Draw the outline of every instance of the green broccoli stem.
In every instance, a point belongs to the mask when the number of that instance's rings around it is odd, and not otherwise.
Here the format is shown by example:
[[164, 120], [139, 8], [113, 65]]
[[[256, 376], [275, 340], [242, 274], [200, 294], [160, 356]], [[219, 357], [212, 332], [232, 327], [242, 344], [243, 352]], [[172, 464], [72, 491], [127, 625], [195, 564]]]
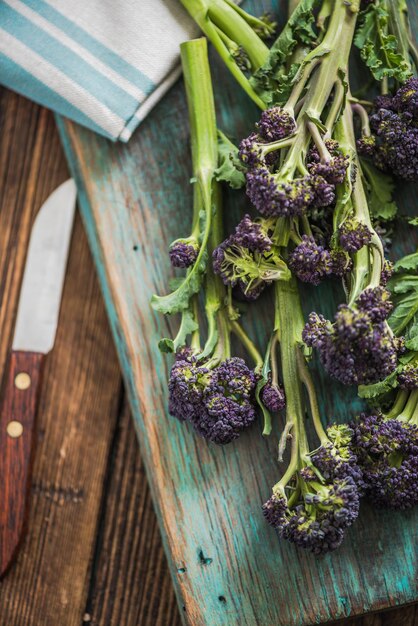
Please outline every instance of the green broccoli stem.
[[275, 312], [277, 340], [280, 345], [281, 365], [286, 401], [286, 425], [282, 435], [281, 448], [283, 449], [288, 436], [291, 436], [291, 456], [289, 465], [281, 480], [273, 488], [273, 492], [284, 494], [284, 489], [287, 483], [309, 453], [308, 441], [304, 424], [304, 405], [302, 383], [299, 373], [298, 360], [298, 355], [302, 341], [302, 332], [304, 325], [304, 321], [296, 279], [292, 278], [288, 281], [278, 281], [275, 285]]
[[251, 63], [253, 72], [265, 63], [269, 54], [269, 49], [252, 28], [255, 18], [247, 19], [245, 12], [225, 0], [181, 0], [183, 5], [203, 32], [210, 40], [233, 76], [254, 102], [262, 109], [266, 108], [265, 104], [255, 92], [246, 76], [234, 59], [229, 49], [219, 34], [218, 29], [222, 30], [227, 36], [245, 51]]
[[414, 68], [411, 62], [411, 53], [413, 57], [416, 50], [412, 39], [410, 36], [410, 30], [407, 9], [407, 5], [405, 0], [386, 0], [385, 7], [389, 15], [389, 31], [393, 34], [396, 39], [398, 51], [401, 54], [408, 65], [412, 74]]
[[[353, 267], [350, 278], [350, 285], [348, 302], [351, 306], [363, 290], [369, 287], [377, 287], [380, 283], [384, 260], [384, 254], [382, 242], [373, 227], [368, 206], [368, 202], [364, 184], [364, 177], [356, 150], [356, 142], [354, 128], [352, 106], [349, 101], [350, 95], [349, 93], [343, 113], [336, 126], [335, 137], [344, 153], [348, 154], [356, 172], [356, 179], [351, 195], [352, 208], [356, 219], [366, 225], [372, 234], [371, 242], [354, 254]], [[336, 213], [335, 228], [337, 228], [346, 217]]]
[[418, 388], [410, 392], [404, 408], [400, 411], [396, 417], [399, 421], [410, 422], [412, 421], [414, 414], [416, 419], [418, 400]]
[[335, 88], [333, 105], [335, 118], [343, 103], [344, 95], [344, 89], [337, 88], [347, 71], [348, 63], [357, 17], [358, 9], [353, 1], [349, 6], [342, 0], [336, 0], [333, 6], [325, 36], [319, 45], [306, 57], [300, 70], [300, 76], [295, 78], [296, 82], [285, 108], [292, 112], [302, 94], [309, 79], [309, 87], [304, 97], [304, 101], [297, 119], [297, 130], [282, 167], [279, 171], [279, 175], [292, 176], [298, 168], [302, 175], [306, 173], [301, 155], [305, 155], [311, 141], [312, 120], [319, 120], [328, 102], [332, 92]]
[[384, 415], [385, 419], [389, 419], [396, 418], [403, 410], [405, 406], [409, 395], [408, 391], [404, 390], [399, 390], [397, 394], [393, 405], [389, 412]]

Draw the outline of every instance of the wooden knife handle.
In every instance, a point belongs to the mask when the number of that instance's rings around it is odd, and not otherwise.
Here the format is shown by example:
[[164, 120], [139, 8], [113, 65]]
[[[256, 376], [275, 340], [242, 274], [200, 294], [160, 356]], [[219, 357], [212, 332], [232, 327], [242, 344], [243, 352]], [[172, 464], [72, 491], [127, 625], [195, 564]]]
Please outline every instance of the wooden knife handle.
[[24, 533], [28, 503], [34, 447], [34, 437], [37, 400], [41, 377], [44, 354], [32, 352], [12, 351], [4, 380], [0, 413], [0, 577], [4, 574], [11, 564]]

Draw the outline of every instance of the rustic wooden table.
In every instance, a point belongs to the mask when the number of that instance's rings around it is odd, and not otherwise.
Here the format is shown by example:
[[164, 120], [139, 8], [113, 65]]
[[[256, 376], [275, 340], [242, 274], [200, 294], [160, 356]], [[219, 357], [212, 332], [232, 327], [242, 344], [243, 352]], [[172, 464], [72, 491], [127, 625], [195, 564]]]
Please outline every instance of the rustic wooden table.
[[[48, 359], [42, 387], [38, 424], [38, 444], [33, 479], [28, 533], [15, 565], [0, 585], [0, 626], [81, 626], [85, 624], [105, 626], [177, 626], [181, 622], [126, 401], [119, 369], [92, 261], [81, 221], [77, 215], [74, 231], [56, 344]], [[69, 176], [51, 113], [6, 90], [1, 90], [0, 98], [0, 372], [4, 366], [11, 340], [19, 290], [30, 229], [37, 210], [51, 191]], [[409, 607], [337, 623], [344, 626], [418, 626], [418, 607]]]

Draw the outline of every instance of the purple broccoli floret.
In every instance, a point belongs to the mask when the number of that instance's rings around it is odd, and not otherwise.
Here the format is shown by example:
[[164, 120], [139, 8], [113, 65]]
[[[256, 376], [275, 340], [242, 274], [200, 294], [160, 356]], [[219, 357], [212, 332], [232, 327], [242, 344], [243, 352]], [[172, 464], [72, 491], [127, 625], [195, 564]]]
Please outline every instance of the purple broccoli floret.
[[332, 268], [332, 274], [339, 277], [344, 277], [352, 268], [353, 264], [352, 260], [346, 251], [339, 249], [334, 249], [329, 253], [331, 254]]
[[372, 233], [368, 226], [354, 218], [350, 218], [345, 220], [339, 228], [339, 242], [341, 247], [348, 252], [356, 252], [371, 241], [372, 237]]
[[376, 292], [371, 292], [360, 298], [356, 306], [340, 305], [332, 323], [321, 315], [311, 313], [303, 331], [303, 339], [307, 345], [317, 349], [322, 363], [329, 374], [344, 384], [367, 384], [374, 383], [387, 377], [397, 366], [397, 354], [401, 344], [392, 334], [384, 318], [389, 308], [386, 296], [379, 301], [375, 296], [380, 291], [378, 287]]
[[213, 253], [213, 271], [220, 276], [225, 285], [233, 287], [239, 286], [247, 298], [253, 300], [259, 296], [265, 286], [289, 273], [286, 265], [275, 250], [272, 250], [273, 243], [269, 235], [270, 223], [266, 220], [253, 221], [247, 214], [237, 226], [234, 233], [218, 246]]
[[198, 433], [209, 441], [220, 444], [226, 444], [237, 438], [243, 430], [253, 422], [256, 416], [254, 405], [254, 394], [256, 379], [254, 372], [248, 368], [242, 359], [234, 357], [221, 362], [217, 367], [210, 369], [205, 364], [201, 365], [197, 357], [185, 354], [178, 357], [172, 368], [169, 383], [169, 413], [181, 421], [189, 421]]
[[193, 265], [197, 258], [199, 251], [199, 243], [193, 238], [188, 239], [177, 240], [170, 245], [169, 252], [170, 261], [173, 267], [182, 268], [187, 268]]
[[397, 374], [397, 378], [398, 384], [401, 389], [408, 390], [418, 389], [418, 365], [415, 363], [408, 363], [402, 367], [401, 371]]
[[313, 478], [312, 474], [305, 466], [294, 476], [295, 488], [294, 493], [300, 495], [291, 507], [286, 497], [275, 493], [263, 506], [263, 511], [266, 521], [278, 530], [280, 536], [294, 544], [318, 555], [326, 553], [335, 549], [340, 546], [344, 536], [344, 530], [352, 524], [358, 516], [359, 508], [359, 494], [354, 480], [350, 477], [338, 478], [328, 482], [317, 477]]
[[406, 81], [404, 85], [399, 88], [392, 100], [392, 108], [400, 113], [409, 113], [415, 121], [418, 121], [418, 78], [412, 77]]
[[261, 394], [261, 400], [265, 407], [271, 412], [275, 413], [285, 408], [286, 403], [284, 390], [281, 386], [272, 384], [270, 379], [262, 389]]
[[261, 146], [262, 142], [260, 136], [256, 133], [252, 132], [247, 138], [245, 138], [240, 142], [238, 155], [243, 164], [251, 168], [252, 167], [262, 164], [261, 150]]
[[330, 252], [322, 246], [316, 244], [315, 240], [311, 236], [303, 235], [301, 243], [297, 245], [290, 255], [288, 265], [291, 270], [301, 281], [317, 285], [326, 277], [332, 273], [333, 265]]
[[321, 156], [316, 146], [312, 147], [308, 154], [308, 170], [313, 177], [320, 176], [328, 182], [334, 185], [343, 182], [348, 167], [349, 157], [341, 152], [337, 141], [329, 139], [324, 141], [324, 145], [326, 149], [325, 154]]
[[296, 128], [296, 122], [289, 112], [282, 109], [281, 107], [276, 106], [262, 112], [260, 120], [256, 125], [257, 131], [264, 140], [268, 142], [278, 141], [292, 134]]
[[352, 424], [353, 432], [352, 448], [357, 457], [363, 472], [363, 476], [366, 487], [366, 493], [375, 504], [381, 507], [387, 507], [402, 510], [415, 506], [418, 502], [418, 428], [415, 424], [399, 419], [386, 419], [381, 415], [361, 415], [357, 423]]
[[292, 216], [302, 215], [315, 199], [315, 193], [311, 183], [311, 177], [309, 176], [286, 180], [282, 180], [279, 175], [275, 175], [271, 173], [267, 166], [261, 165], [250, 170], [246, 175], [247, 184], [246, 189], [247, 194], [253, 204], [260, 214], [267, 217]]

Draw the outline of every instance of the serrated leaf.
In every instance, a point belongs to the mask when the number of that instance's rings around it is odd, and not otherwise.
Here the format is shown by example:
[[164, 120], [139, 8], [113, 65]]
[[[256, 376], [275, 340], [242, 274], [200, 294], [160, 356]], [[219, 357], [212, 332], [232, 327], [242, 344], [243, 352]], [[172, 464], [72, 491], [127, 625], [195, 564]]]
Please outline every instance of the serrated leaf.
[[397, 204], [392, 200], [392, 195], [394, 188], [394, 182], [390, 176], [379, 171], [368, 160], [362, 160], [361, 165], [366, 181], [366, 185], [368, 193], [368, 199], [369, 209], [372, 217], [385, 221], [393, 220], [397, 212]]
[[319, 4], [318, 0], [301, 0], [292, 14], [286, 25], [270, 49], [269, 56], [265, 64], [256, 71], [250, 79], [250, 83], [262, 100], [269, 104], [284, 104], [288, 98], [295, 78], [300, 67], [300, 63], [291, 64], [289, 69], [288, 63], [292, 53], [298, 44], [309, 46], [316, 40], [316, 34], [313, 27], [315, 23], [314, 9]]
[[358, 25], [354, 40], [355, 45], [360, 49], [360, 56], [369, 68], [375, 79], [379, 81], [386, 77], [395, 79], [401, 83], [405, 82], [411, 75], [409, 63], [398, 50], [398, 43], [396, 37], [388, 32], [389, 22], [389, 14], [384, 5], [384, 3], [378, 0], [377, 2], [369, 4], [367, 8], [362, 14], [362, 18]]
[[151, 305], [157, 311], [164, 314], [172, 314], [180, 312], [187, 308], [191, 298], [194, 294], [199, 292], [202, 283], [206, 268], [207, 260], [207, 251], [202, 248], [194, 265], [187, 272], [186, 276], [178, 287], [169, 294], [163, 296], [153, 295], [151, 299]]
[[238, 147], [234, 144], [218, 129], [218, 148], [219, 166], [214, 172], [216, 180], [227, 182], [234, 189], [239, 189], [245, 185], [245, 177], [242, 164], [238, 155]]
[[186, 340], [189, 335], [198, 329], [198, 324], [195, 320], [193, 315], [189, 309], [183, 311], [179, 330], [174, 340], [167, 338], [162, 338], [158, 344], [160, 351], [164, 353], [175, 353], [178, 349], [186, 344]]
[[418, 318], [416, 314], [415, 314], [406, 334], [405, 335], [405, 345], [408, 350], [418, 351]]
[[399, 260], [395, 266], [395, 274], [388, 283], [388, 287], [392, 293], [394, 301], [394, 308], [388, 320], [388, 322], [395, 335], [400, 336], [403, 334], [412, 341], [415, 337], [415, 333], [414, 326], [416, 326], [418, 310], [418, 275], [399, 273], [401, 269], [404, 269], [404, 264], [409, 269], [416, 269], [418, 259], [412, 258], [418, 255], [409, 255]]
[[406, 219], [407, 223], [413, 226], [418, 226], [418, 217], [407, 217]]
[[413, 270], [418, 268], [418, 253], [413, 253], [403, 257], [396, 262], [394, 266], [394, 272], [398, 272], [403, 269], [404, 270]]
[[398, 386], [397, 378], [398, 368], [382, 381], [369, 385], [360, 385], [358, 388], [358, 394], [361, 398], [368, 399], [375, 398], [384, 394], [390, 391]]

